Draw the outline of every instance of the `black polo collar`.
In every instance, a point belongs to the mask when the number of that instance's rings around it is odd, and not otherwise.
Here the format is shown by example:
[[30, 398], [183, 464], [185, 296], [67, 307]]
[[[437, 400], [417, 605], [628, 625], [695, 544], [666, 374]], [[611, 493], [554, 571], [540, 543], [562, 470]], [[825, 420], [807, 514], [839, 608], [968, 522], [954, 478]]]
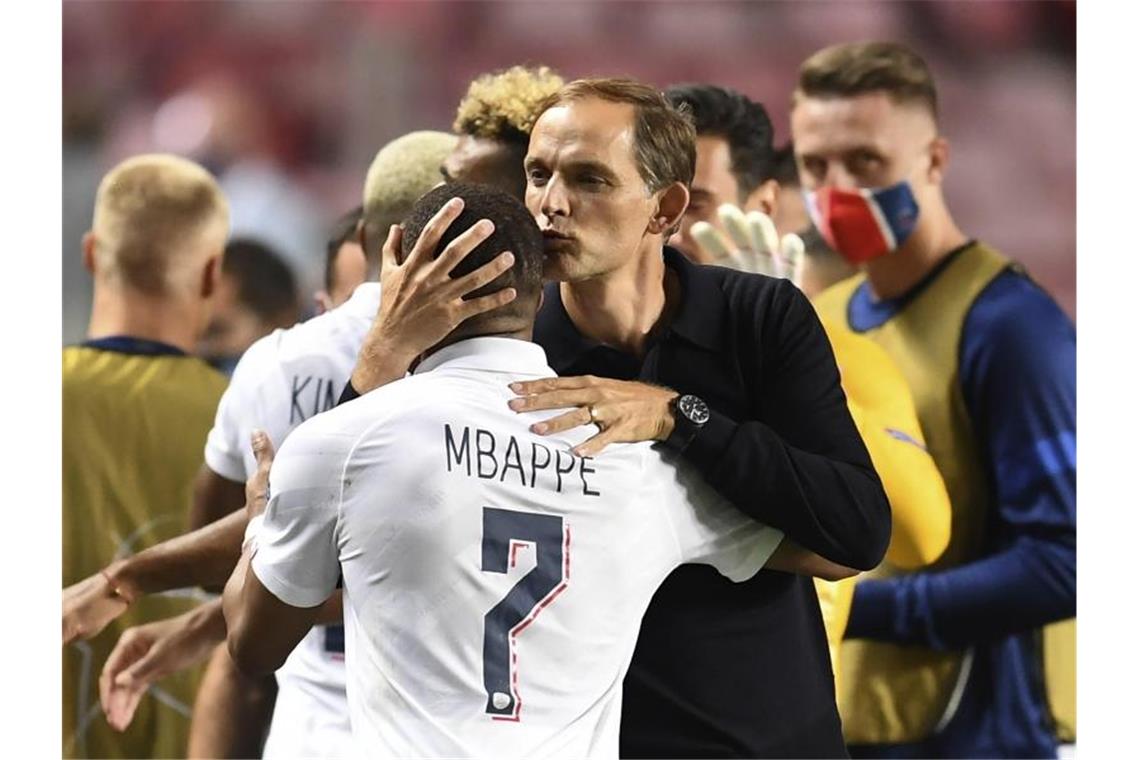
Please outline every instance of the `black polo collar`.
[[682, 292], [681, 308], [670, 326], [671, 330], [690, 342], [710, 351], [718, 351], [723, 347], [725, 340], [726, 297], [722, 288], [722, 282], [726, 273], [722, 268], [694, 264], [674, 248], [664, 247], [665, 264], [679, 275]]
[[[694, 265], [678, 251], [670, 247], [664, 247], [665, 265], [676, 272], [680, 281], [682, 296], [681, 307], [669, 329], [687, 341], [711, 351], [718, 351], [724, 345], [724, 306], [725, 298], [720, 282], [722, 278], [715, 267]], [[573, 366], [582, 356], [603, 345], [581, 334], [570, 318], [561, 299], [559, 282], [546, 284], [544, 292], [544, 304], [537, 317], [536, 334], [546, 351], [552, 366], [556, 368]]]

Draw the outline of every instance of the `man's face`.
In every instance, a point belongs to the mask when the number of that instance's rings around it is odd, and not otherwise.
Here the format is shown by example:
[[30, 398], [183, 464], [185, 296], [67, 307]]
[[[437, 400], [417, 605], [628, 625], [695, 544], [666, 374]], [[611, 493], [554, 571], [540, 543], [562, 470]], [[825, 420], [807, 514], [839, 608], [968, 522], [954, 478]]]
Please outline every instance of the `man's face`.
[[272, 330], [275, 326], [265, 324], [255, 312], [242, 303], [238, 296], [238, 283], [231, 275], [223, 273], [219, 279], [208, 324], [195, 353], [200, 357], [209, 361], [216, 361], [239, 356], [255, 341]]
[[328, 309], [335, 308], [347, 301], [357, 286], [365, 282], [366, 278], [367, 266], [363, 250], [357, 241], [350, 240], [343, 243], [338, 250], [333, 262], [330, 289], [328, 293]]
[[445, 183], [458, 182], [489, 185], [509, 193], [522, 200], [525, 189], [525, 180], [519, 148], [500, 141], [463, 135], [440, 168]]
[[530, 146], [525, 162], [527, 184], [526, 204], [543, 231], [546, 255], [545, 277], [550, 280], [577, 281], [605, 274], [635, 262], [637, 249], [645, 238], [658, 200], [648, 191], [634, 158], [634, 108], [630, 105], [589, 98], [548, 109], [539, 119], [532, 132]]
[[710, 263], [713, 259], [691, 236], [691, 226], [698, 221], [703, 221], [723, 230], [717, 210], [722, 204], [729, 203], [736, 205], [741, 204], [739, 183], [732, 171], [730, 148], [728, 141], [723, 137], [707, 135], [697, 137], [695, 173], [690, 192], [690, 203], [682, 219], [679, 234], [670, 239], [670, 244], [678, 248], [690, 259], [698, 263]]
[[942, 174], [932, 169], [931, 152], [937, 133], [933, 117], [918, 105], [893, 103], [886, 93], [874, 92], [850, 97], [804, 98], [795, 107], [791, 116], [792, 133], [802, 186], [806, 192], [831, 187], [848, 189], [886, 187], [908, 179], [921, 206], [924, 193], [937, 190]]

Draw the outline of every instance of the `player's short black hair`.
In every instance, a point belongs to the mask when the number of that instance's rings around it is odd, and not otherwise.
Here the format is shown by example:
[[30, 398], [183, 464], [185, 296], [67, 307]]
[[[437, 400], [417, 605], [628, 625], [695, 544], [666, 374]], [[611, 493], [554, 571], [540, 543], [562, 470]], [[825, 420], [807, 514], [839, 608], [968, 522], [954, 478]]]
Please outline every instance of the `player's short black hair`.
[[222, 273], [236, 279], [238, 300], [262, 319], [271, 322], [296, 320], [300, 310], [296, 281], [293, 273], [282, 257], [261, 241], [250, 238], [233, 238], [225, 247], [222, 263]]
[[334, 285], [335, 262], [340, 249], [345, 243], [355, 240], [358, 226], [363, 214], [363, 206], [358, 206], [344, 214], [335, 221], [326, 244], [326, 255], [324, 281], [326, 291], [331, 292]]
[[491, 293], [505, 287], [514, 287], [518, 293], [516, 300], [503, 309], [527, 302], [526, 308], [533, 310], [533, 301], [541, 290], [544, 253], [543, 237], [534, 219], [519, 199], [499, 189], [486, 185], [462, 183], [452, 183], [437, 187], [420, 198], [403, 224], [402, 258], [407, 258], [429, 220], [452, 198], [461, 198], [464, 202], [463, 211], [445, 232], [434, 255], [438, 256], [456, 237], [482, 219], [488, 219], [496, 225], [493, 234], [470, 252], [451, 273], [453, 278], [462, 276], [489, 262], [504, 251], [511, 251], [515, 260], [513, 266], [495, 280], [467, 297], [472, 298]]
[[794, 188], [800, 187], [798, 168], [795, 161], [794, 148], [793, 142], [789, 141], [786, 145], [775, 152], [772, 177], [783, 187]]
[[773, 177], [776, 157], [773, 142], [773, 128], [770, 117], [763, 105], [732, 89], [708, 84], [679, 84], [668, 88], [664, 94], [674, 107], [685, 107], [691, 115], [698, 136], [710, 135], [725, 138], [729, 147], [733, 174], [738, 182], [741, 202], [765, 181]]

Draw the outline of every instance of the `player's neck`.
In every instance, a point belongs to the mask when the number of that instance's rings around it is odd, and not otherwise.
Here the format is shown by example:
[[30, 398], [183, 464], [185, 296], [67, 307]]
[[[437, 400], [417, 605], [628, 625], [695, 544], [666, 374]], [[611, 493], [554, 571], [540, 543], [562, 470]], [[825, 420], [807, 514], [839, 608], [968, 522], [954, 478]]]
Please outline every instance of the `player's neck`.
[[119, 335], [164, 343], [190, 353], [194, 350], [202, 322], [201, 303], [185, 303], [176, 299], [154, 298], [132, 293], [126, 294], [96, 285], [87, 335], [88, 340]]
[[627, 353], [640, 357], [644, 355], [649, 336], [666, 321], [676, 306], [679, 290], [666, 276], [668, 271], [664, 263], [662, 245], [641, 248], [626, 266], [603, 275], [578, 282], [563, 282], [560, 287], [562, 302], [571, 320], [582, 335]]
[[873, 295], [879, 299], [891, 299], [903, 295], [916, 285], [948, 255], [966, 242], [967, 238], [956, 225], [946, 209], [942, 208], [933, 211], [927, 225], [920, 225], [902, 247], [892, 253], [869, 262], [866, 269], [868, 279]]

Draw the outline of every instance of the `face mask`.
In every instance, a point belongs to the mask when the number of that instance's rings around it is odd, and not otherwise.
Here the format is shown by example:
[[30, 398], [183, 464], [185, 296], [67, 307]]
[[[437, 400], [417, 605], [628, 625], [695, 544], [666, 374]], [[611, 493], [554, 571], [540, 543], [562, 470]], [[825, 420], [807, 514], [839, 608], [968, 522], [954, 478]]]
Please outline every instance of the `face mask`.
[[896, 185], [880, 189], [844, 189], [829, 187], [805, 194], [806, 205], [813, 222], [830, 247], [854, 266], [894, 251], [903, 244], [915, 228], [919, 211], [918, 205], [908, 182], [904, 180]]

